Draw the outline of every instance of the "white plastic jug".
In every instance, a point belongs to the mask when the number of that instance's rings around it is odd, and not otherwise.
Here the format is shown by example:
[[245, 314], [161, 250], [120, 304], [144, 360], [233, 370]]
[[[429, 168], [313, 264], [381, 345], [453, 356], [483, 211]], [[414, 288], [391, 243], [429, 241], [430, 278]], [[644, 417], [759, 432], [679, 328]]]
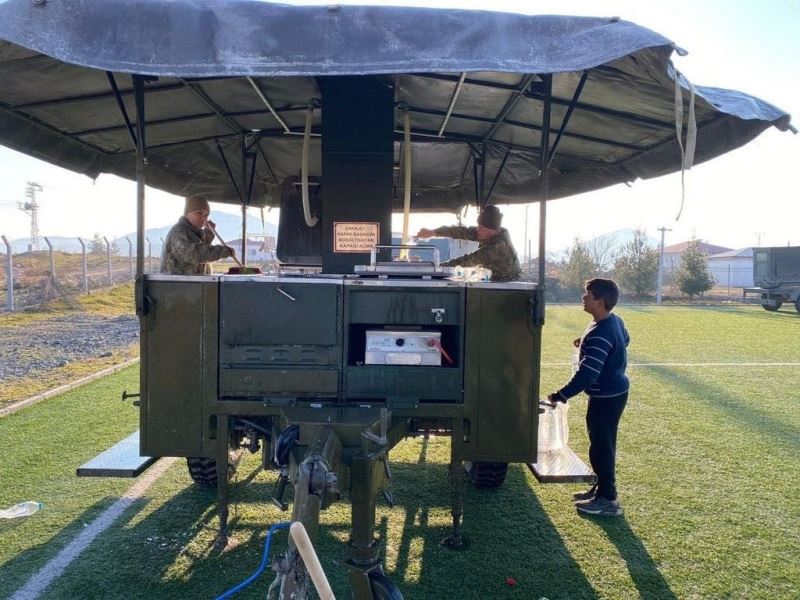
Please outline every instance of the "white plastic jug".
[[544, 413], [539, 414], [538, 443], [538, 452], [549, 452], [561, 449], [568, 445], [569, 432], [568, 425], [568, 405], [563, 403], [557, 403], [556, 408], [544, 407]]

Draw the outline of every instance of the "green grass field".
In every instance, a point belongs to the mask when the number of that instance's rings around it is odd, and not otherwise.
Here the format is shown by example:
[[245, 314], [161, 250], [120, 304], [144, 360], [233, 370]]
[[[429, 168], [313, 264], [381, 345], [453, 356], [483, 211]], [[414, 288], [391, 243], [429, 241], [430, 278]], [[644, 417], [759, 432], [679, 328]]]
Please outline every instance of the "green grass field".
[[[793, 310], [769, 314], [757, 307], [713, 308], [623, 306], [619, 310], [631, 333], [631, 397], [620, 428], [618, 477], [625, 519], [597, 520], [578, 517], [569, 499], [577, 486], [538, 484], [525, 467], [514, 465], [504, 486], [496, 490], [467, 489], [464, 533], [472, 543], [466, 552], [452, 552], [439, 547], [450, 526], [446, 470], [450, 442], [445, 438], [407, 439], [392, 452], [396, 507], [379, 506], [377, 530], [386, 544], [386, 569], [407, 598], [549, 598], [794, 598], [800, 595], [800, 484], [800, 316]], [[43, 598], [212, 598], [247, 577], [258, 564], [267, 527], [288, 517], [267, 501], [276, 477], [273, 472], [256, 472], [256, 457], [244, 462], [232, 491], [232, 534], [239, 546], [221, 555], [212, 549], [217, 524], [213, 494], [192, 487], [182, 461], [173, 466], [122, 519], [93, 543], [44, 594]], [[120, 389], [137, 389], [136, 369], [132, 369], [0, 420], [0, 507], [31, 498], [45, 502], [45, 510], [20, 523], [0, 525], [0, 598], [11, 594], [129, 485], [129, 481], [74, 478], [74, 468], [136, 427], [136, 410], [118, 401]], [[545, 329], [542, 392], [559, 386], [569, 374], [570, 344], [588, 320], [577, 306], [550, 306]], [[338, 598], [350, 597], [344, 572], [334, 561], [344, 557], [349, 525], [349, 505], [340, 502], [324, 513], [318, 550]], [[585, 399], [570, 403], [571, 446], [585, 458], [587, 447], [583, 416]], [[271, 571], [237, 598], [265, 598]], [[285, 547], [285, 533], [279, 533], [273, 553]]]

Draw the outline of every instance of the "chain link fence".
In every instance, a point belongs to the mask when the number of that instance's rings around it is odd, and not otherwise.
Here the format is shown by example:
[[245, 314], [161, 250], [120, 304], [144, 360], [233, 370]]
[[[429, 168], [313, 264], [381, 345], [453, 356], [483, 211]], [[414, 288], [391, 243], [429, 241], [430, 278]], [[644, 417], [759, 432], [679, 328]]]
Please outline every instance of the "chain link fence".
[[[133, 280], [135, 276], [136, 260], [131, 243], [121, 250], [113, 243], [102, 237], [102, 243], [77, 238], [83, 250], [79, 253], [61, 251], [54, 248], [47, 237], [43, 237], [46, 249], [15, 253], [12, 245], [4, 235], [2, 239], [2, 266], [0, 273], [0, 311], [17, 311], [39, 306], [51, 300], [60, 299], [71, 305], [78, 296]], [[159, 266], [160, 257], [150, 255], [145, 257], [145, 272], [156, 272]]]

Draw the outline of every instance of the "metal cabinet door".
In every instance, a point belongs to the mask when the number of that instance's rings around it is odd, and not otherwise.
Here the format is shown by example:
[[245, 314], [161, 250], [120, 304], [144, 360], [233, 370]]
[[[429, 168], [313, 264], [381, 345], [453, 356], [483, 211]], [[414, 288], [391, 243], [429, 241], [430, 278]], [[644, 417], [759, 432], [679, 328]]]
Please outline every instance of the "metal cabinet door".
[[465, 409], [470, 416], [471, 425], [470, 444], [464, 447], [465, 454], [472, 460], [507, 462], [535, 462], [537, 453], [539, 363], [541, 326], [533, 326], [531, 315], [532, 302], [537, 291], [531, 287], [518, 289], [500, 284], [489, 284], [482, 287], [474, 287], [467, 290], [465, 378]]

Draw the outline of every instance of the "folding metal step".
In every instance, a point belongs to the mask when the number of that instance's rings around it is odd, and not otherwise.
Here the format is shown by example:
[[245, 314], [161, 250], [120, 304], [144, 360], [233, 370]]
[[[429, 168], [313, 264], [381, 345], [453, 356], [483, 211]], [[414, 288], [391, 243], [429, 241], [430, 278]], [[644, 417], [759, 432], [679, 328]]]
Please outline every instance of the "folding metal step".
[[139, 431], [137, 431], [95, 457], [78, 468], [76, 474], [80, 477], [108, 477], [135, 478], [157, 461], [159, 457], [139, 456], [139, 450], [140, 446]]
[[596, 477], [592, 469], [588, 466], [567, 446], [553, 451], [538, 453], [538, 462], [526, 465], [540, 483], [596, 483]]

